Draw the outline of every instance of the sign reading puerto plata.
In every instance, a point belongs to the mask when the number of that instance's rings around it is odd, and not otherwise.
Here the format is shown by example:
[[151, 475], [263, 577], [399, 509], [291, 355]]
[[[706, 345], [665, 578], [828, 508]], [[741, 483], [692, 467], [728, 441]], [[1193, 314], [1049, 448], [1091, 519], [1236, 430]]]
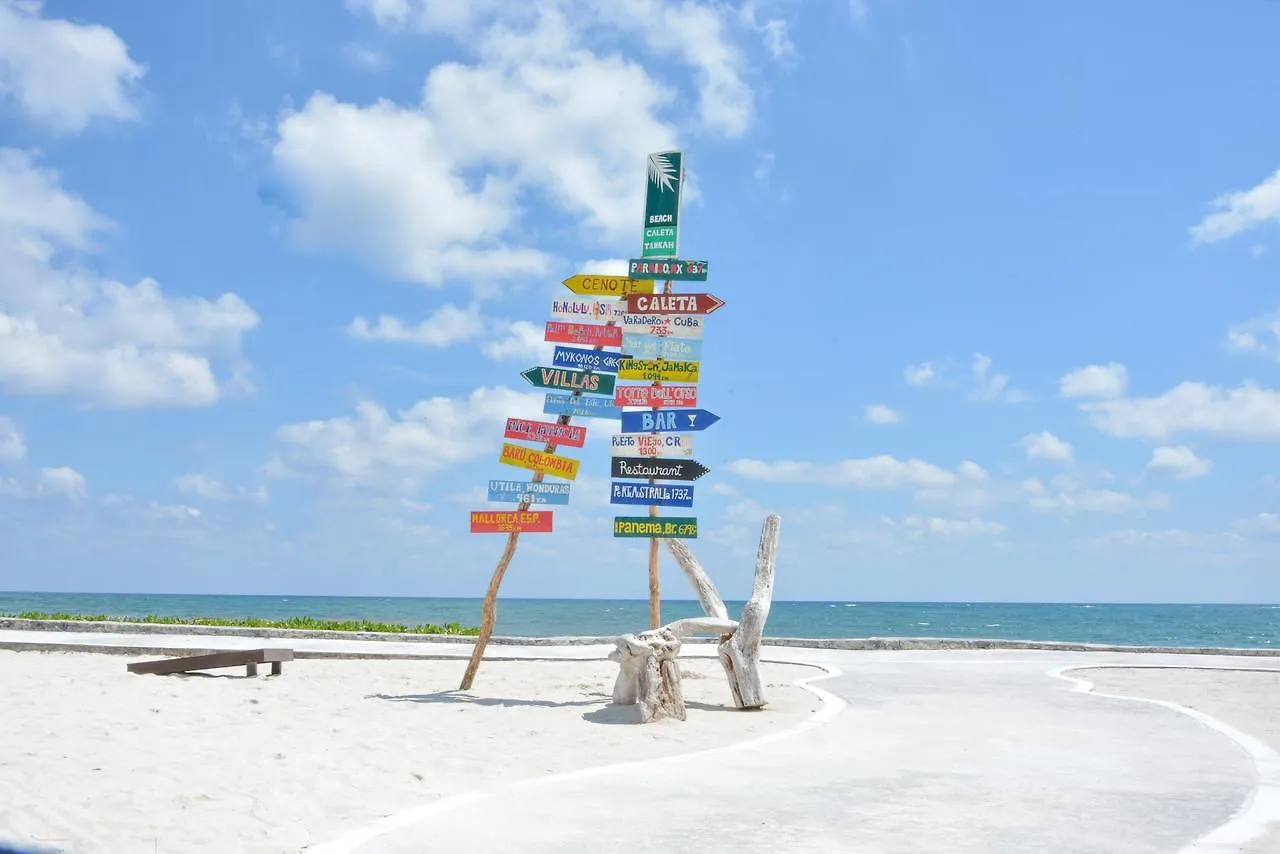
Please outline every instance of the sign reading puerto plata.
[[614, 517], [614, 537], [697, 538], [697, 519], [693, 517], [670, 517], [666, 518], [646, 517]]
[[488, 485], [487, 501], [499, 503], [516, 503], [565, 505], [569, 503], [571, 487], [570, 483], [519, 481], [489, 480]]
[[653, 294], [656, 283], [651, 279], [647, 280], [630, 278], [626, 276], [608, 275], [577, 274], [562, 281], [563, 285], [576, 294], [590, 296], [613, 297], [621, 297], [634, 293]]
[[586, 435], [586, 427], [551, 422], [529, 421], [509, 417], [506, 422], [504, 437], [543, 443], [576, 447], [583, 447]]
[[526, 370], [520, 374], [532, 385], [539, 388], [560, 389], [591, 394], [610, 395], [614, 393], [616, 378], [608, 374], [596, 374], [591, 372], [559, 368], [535, 367]]
[[615, 391], [615, 404], [621, 406], [648, 407], [652, 408], [673, 407], [693, 407], [697, 405], [697, 386], [685, 385], [646, 386], [616, 386]]
[[687, 383], [697, 383], [699, 375], [700, 362], [692, 361], [670, 361], [662, 359], [650, 360], [642, 360], [625, 358], [620, 361], [618, 378], [625, 380], [664, 381]]
[[621, 432], [628, 433], [680, 432], [705, 430], [721, 419], [718, 415], [703, 409], [667, 409], [654, 412], [623, 412], [621, 419]]
[[600, 301], [588, 299], [554, 299], [552, 302], [551, 317], [556, 320], [604, 323], [612, 321], [617, 323], [626, 312], [625, 304], [616, 300]]
[[693, 436], [688, 434], [621, 434], [612, 436], [612, 455], [623, 457], [633, 456], [646, 457], [688, 457], [693, 455], [694, 441]]
[[621, 355], [616, 353], [563, 346], [554, 347], [553, 366], [588, 370], [592, 371], [616, 374]]
[[638, 314], [623, 314], [620, 325], [623, 334], [643, 334], [666, 337], [702, 338], [703, 318], [697, 316]]
[[694, 487], [681, 485], [625, 483], [613, 482], [611, 486], [610, 504], [683, 507], [693, 507]]
[[581, 462], [577, 460], [508, 443], [503, 443], [499, 462], [505, 464], [560, 477], [570, 480], [575, 480]]
[[[629, 276], [647, 280], [692, 281], [706, 281], [708, 276], [708, 265], [706, 261], [698, 260], [647, 260], [642, 258], [629, 260]], [[651, 288], [644, 293], [653, 293]], [[633, 293], [641, 291], [629, 291]], [[626, 294], [615, 294], [621, 296]]]
[[629, 334], [624, 332], [621, 349], [628, 357], [639, 359], [658, 359], [696, 361], [702, 361], [702, 341], [697, 339], [665, 337], [658, 337], [640, 334]]
[[725, 305], [724, 301], [710, 293], [694, 293], [690, 294], [631, 294], [626, 297], [626, 311], [632, 313], [695, 315], [707, 315]]
[[585, 417], [619, 419], [623, 411], [610, 400], [604, 397], [574, 396], [555, 394], [549, 394], [545, 397], [543, 413], [551, 415], [566, 415], [574, 417]]
[[638, 457], [613, 457], [611, 461], [611, 478], [695, 481], [710, 470], [696, 460], [675, 459], [671, 460], [657, 460]]
[[641, 256], [647, 258], [675, 258], [678, 254], [678, 225], [683, 177], [682, 151], [668, 151], [648, 155], [648, 178], [646, 188], [645, 216]]
[[510, 533], [514, 532], [533, 533], [552, 533], [552, 513], [548, 511], [471, 511], [470, 526], [471, 533]]
[[548, 321], [545, 328], [544, 340], [549, 342], [595, 346], [608, 346], [615, 347], [620, 345], [622, 332], [621, 327], [595, 324]]

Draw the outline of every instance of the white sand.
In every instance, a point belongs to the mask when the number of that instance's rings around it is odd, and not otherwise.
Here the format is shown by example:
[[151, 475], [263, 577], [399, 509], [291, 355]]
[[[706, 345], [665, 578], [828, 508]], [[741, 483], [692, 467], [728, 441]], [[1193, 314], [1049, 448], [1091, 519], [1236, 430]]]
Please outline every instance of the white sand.
[[466, 662], [301, 660], [287, 663], [282, 678], [242, 678], [243, 669], [219, 671], [232, 676], [140, 676], [126, 673], [125, 663], [139, 658], [99, 654], [0, 651], [0, 837], [66, 848], [76, 854], [284, 854], [323, 842], [392, 813], [445, 796], [550, 773], [694, 751], [756, 737], [800, 722], [822, 705], [815, 696], [790, 684], [819, 671], [798, 666], [765, 665], [770, 704], [762, 713], [733, 711], [724, 675], [715, 660], [684, 660], [688, 720], [634, 726], [635, 711], [608, 705], [616, 665], [606, 662], [484, 662], [471, 695], [441, 694], [455, 690]]
[[[1104, 668], [1076, 670], [1070, 673], [1093, 682], [1095, 691], [1172, 702], [1210, 715], [1280, 751], [1280, 673], [1183, 669]], [[1277, 854], [1280, 850], [1280, 828], [1274, 822], [1264, 836], [1239, 849], [1242, 854]]]

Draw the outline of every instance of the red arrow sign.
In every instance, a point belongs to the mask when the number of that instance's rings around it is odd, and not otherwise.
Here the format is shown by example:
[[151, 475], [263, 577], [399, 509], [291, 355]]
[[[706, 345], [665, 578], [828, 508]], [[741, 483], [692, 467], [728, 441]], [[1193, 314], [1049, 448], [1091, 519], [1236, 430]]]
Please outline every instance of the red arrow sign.
[[546, 323], [544, 340], [548, 342], [609, 347], [621, 346], [622, 330], [619, 326], [551, 321]]
[[690, 294], [631, 294], [626, 297], [627, 312], [635, 314], [667, 314], [690, 315], [708, 315], [726, 304], [712, 293], [692, 293]]
[[528, 421], [509, 417], [506, 421], [504, 437], [508, 438], [583, 448], [587, 432], [585, 427], [573, 425], [562, 425], [554, 422]]
[[690, 385], [666, 385], [662, 386], [641, 385], [637, 386], [616, 386], [615, 391], [615, 404], [620, 407], [637, 406], [657, 408], [668, 407], [695, 407], [697, 403], [697, 387]]

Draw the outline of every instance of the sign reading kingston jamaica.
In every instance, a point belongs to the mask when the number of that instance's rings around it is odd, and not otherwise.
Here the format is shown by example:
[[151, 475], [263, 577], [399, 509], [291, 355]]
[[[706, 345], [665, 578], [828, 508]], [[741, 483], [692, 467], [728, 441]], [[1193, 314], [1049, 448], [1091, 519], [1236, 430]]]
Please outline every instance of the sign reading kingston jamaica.
[[544, 340], [548, 342], [597, 346], [619, 346], [621, 342], [622, 329], [618, 326], [582, 323], [575, 323], [556, 321], [547, 321], [545, 329]]
[[554, 347], [553, 366], [616, 374], [621, 355], [600, 350], [578, 348], [563, 346]]
[[591, 394], [613, 395], [617, 378], [608, 374], [597, 374], [592, 372], [559, 368], [535, 367], [526, 370], [520, 374], [532, 385], [539, 388], [560, 389]]
[[693, 293], [691, 294], [633, 294], [626, 296], [626, 312], [641, 314], [688, 315], [707, 315], [725, 305], [724, 301], [710, 293]]
[[586, 435], [586, 427], [551, 422], [531, 421], [512, 418], [507, 418], [504, 437], [508, 438], [575, 447], [583, 447]]
[[644, 360], [657, 359], [692, 361], [702, 361], [702, 341], [697, 339], [664, 337], [638, 334], [629, 334], [624, 331], [621, 348], [628, 357]]
[[649, 517], [614, 517], [614, 537], [697, 538], [697, 519], [693, 517], [669, 517], [665, 518]]
[[702, 338], [703, 318], [696, 316], [639, 314], [623, 314], [620, 326], [623, 334], [637, 334], [667, 337]]
[[544, 511], [472, 511], [470, 517], [470, 533], [510, 533], [514, 532], [533, 533], [551, 533], [553, 529], [553, 513]]
[[632, 456], [649, 457], [687, 457], [693, 455], [694, 437], [688, 434], [619, 434], [611, 437], [612, 456], [628, 457]]
[[610, 503], [615, 504], [655, 506], [692, 507], [694, 496], [694, 486], [659, 484], [637, 484], [622, 482], [613, 482], [611, 486]]
[[637, 279], [626, 276], [578, 274], [561, 281], [563, 285], [573, 292], [581, 295], [607, 297], [622, 297], [635, 293], [652, 294], [656, 288], [654, 280]]
[[540, 451], [504, 442], [498, 462], [571, 480], [576, 479], [580, 464], [579, 460]]
[[710, 470], [696, 460], [674, 459], [670, 460], [650, 459], [639, 457], [613, 457], [611, 461], [611, 478], [695, 481]]
[[565, 505], [569, 503], [571, 483], [549, 482], [489, 480], [487, 500], [496, 503], [516, 503]]
[[625, 380], [666, 381], [692, 383], [697, 383], [699, 376], [700, 362], [691, 361], [641, 360], [624, 358], [620, 361], [618, 378]]
[[668, 151], [648, 155], [645, 213], [642, 248], [642, 256], [646, 258], [675, 258], [678, 254], [678, 233], [681, 192], [684, 177], [682, 151]]
[[617, 419], [621, 418], [622, 410], [612, 401], [604, 397], [573, 396], [557, 394], [547, 394], [545, 398], [543, 412], [552, 415], [567, 415], [573, 417], [584, 417]]
[[[677, 259], [669, 260], [641, 259], [629, 259], [629, 275], [641, 279], [645, 279], [651, 282], [658, 280], [675, 281], [706, 281], [708, 276], [708, 265], [706, 261]], [[651, 288], [644, 293], [653, 293]], [[625, 296], [620, 292], [617, 296]], [[641, 291], [629, 291], [635, 293]]]
[[604, 301], [588, 299], [553, 299], [552, 304], [551, 315], [554, 320], [588, 322], [597, 323], [620, 322], [627, 310], [626, 305], [620, 301], [612, 300]]
[[697, 387], [690, 385], [671, 385], [657, 386], [646, 385], [642, 386], [616, 386], [615, 391], [615, 401], [618, 406], [626, 406], [660, 408], [665, 407], [692, 407], [697, 405]]
[[624, 412], [621, 419], [621, 432], [626, 433], [647, 433], [697, 431], [705, 430], [720, 420], [719, 416], [709, 411], [701, 409], [668, 409], [655, 412]]

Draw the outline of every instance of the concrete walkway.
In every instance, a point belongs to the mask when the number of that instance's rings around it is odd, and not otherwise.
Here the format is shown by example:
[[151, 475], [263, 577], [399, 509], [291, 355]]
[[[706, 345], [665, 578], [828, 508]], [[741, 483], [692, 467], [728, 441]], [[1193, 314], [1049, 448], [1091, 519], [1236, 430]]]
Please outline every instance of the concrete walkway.
[[[309, 851], [315, 854], [418, 854], [425, 850], [466, 850], [475, 854], [625, 851], [629, 854], [750, 851], [976, 854], [1084, 852], [1128, 854], [1241, 851], [1240, 845], [1186, 847], [1230, 819], [1249, 802], [1259, 779], [1254, 760], [1239, 743], [1202, 721], [1160, 705], [1081, 694], [1048, 672], [1062, 667], [1120, 664], [1280, 668], [1280, 661], [1223, 657], [1002, 651], [870, 652], [768, 648], [768, 658], [836, 667], [842, 674], [813, 684], [833, 695], [826, 722], [782, 738], [705, 753], [563, 775], [429, 804]], [[274, 645], [262, 639], [54, 632], [0, 631], [0, 647], [79, 646], [180, 649]], [[287, 643], [301, 654], [468, 656], [470, 643], [424, 645], [300, 638]], [[608, 647], [507, 647], [492, 652], [510, 658], [592, 658], [607, 654]], [[1253, 818], [1280, 805], [1258, 797]], [[689, 655], [712, 654], [712, 647], [689, 647]]]

